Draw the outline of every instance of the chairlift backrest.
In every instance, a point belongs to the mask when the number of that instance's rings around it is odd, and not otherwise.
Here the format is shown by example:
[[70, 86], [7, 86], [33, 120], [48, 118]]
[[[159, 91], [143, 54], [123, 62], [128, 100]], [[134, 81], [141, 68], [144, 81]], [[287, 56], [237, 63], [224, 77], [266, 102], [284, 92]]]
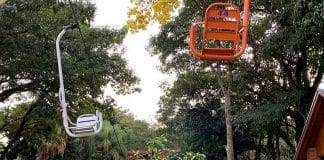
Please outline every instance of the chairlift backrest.
[[[204, 21], [195, 23], [191, 26], [190, 31], [190, 47], [195, 57], [202, 60], [223, 61], [230, 61], [236, 59], [242, 55], [246, 47], [247, 39], [248, 24], [249, 14], [249, 0], [244, 0], [244, 17], [239, 16], [241, 15], [239, 7], [233, 4], [220, 2], [218, 3], [212, 3], [207, 9], [205, 13]], [[197, 27], [203, 27], [202, 46], [200, 51], [196, 47], [197, 39], [197, 35], [196, 31]], [[240, 20], [243, 19], [243, 22]]]

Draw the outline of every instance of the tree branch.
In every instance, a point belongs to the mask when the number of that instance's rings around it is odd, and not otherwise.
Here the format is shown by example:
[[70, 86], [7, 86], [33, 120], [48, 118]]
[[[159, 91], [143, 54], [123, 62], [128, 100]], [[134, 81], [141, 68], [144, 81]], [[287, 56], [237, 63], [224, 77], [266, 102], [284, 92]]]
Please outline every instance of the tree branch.
[[[319, 60], [320, 61], [319, 63], [320, 65], [319, 66], [318, 73], [315, 79], [312, 87], [311, 88], [311, 93], [315, 93], [323, 77], [324, 66], [322, 65], [321, 64], [322, 64], [321, 61], [324, 61], [324, 55], [323, 52]], [[323, 49], [324, 51], [324, 47], [323, 45]]]
[[8, 139], [10, 139], [7, 146], [5, 147], [1, 153], [0, 160], [5, 160], [9, 150], [10, 150], [14, 143], [18, 141], [21, 136], [22, 133], [27, 122], [28, 122], [29, 116], [36, 107], [38, 105], [31, 105], [30, 107], [25, 114], [22, 119], [21, 123], [20, 123], [18, 128], [16, 130], [13, 136]]
[[29, 83], [23, 84], [15, 88], [12, 88], [1, 92], [0, 95], [0, 102], [3, 102], [4, 101], [13, 94], [18, 92], [29, 91], [27, 90], [32, 90], [33, 86], [37, 83], [34, 81]]

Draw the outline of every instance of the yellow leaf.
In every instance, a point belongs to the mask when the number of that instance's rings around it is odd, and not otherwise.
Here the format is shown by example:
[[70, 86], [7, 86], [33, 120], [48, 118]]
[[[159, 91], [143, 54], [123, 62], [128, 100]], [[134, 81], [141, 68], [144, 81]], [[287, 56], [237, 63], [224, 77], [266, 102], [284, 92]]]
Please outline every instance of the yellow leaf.
[[128, 18], [127, 25], [130, 31], [133, 32], [139, 32], [137, 31], [146, 29], [147, 25], [155, 21], [161, 24], [165, 24], [167, 21], [171, 19], [171, 13], [173, 13], [180, 5], [180, 0], [131, 0], [133, 7], [130, 8], [128, 12]]

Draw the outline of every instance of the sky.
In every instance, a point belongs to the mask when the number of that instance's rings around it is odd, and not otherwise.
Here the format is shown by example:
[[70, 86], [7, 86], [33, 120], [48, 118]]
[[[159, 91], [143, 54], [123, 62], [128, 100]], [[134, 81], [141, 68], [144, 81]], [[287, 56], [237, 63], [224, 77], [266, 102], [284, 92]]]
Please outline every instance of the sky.
[[[159, 86], [163, 81], [170, 80], [170, 75], [162, 74], [157, 68], [159, 64], [159, 60], [155, 57], [150, 56], [145, 48], [148, 46], [150, 36], [151, 36], [159, 32], [159, 27], [157, 24], [149, 25], [146, 31], [141, 31], [135, 34], [128, 33], [124, 40], [124, 44], [126, 47], [126, 53], [122, 56], [128, 61], [128, 65], [135, 71], [136, 76], [140, 78], [141, 81], [139, 86], [142, 90], [142, 92], [124, 96], [120, 96], [116, 95], [108, 88], [105, 94], [113, 97], [116, 99], [118, 106], [129, 110], [138, 119], [144, 120], [150, 123], [156, 123], [156, 112], [158, 109], [158, 104], [159, 98], [163, 93]], [[91, 0], [92, 3], [96, 4], [97, 9], [93, 25], [95, 27], [110, 26], [108, 27], [120, 28], [126, 24], [128, 7], [130, 4], [130, 0], [120, 0], [116, 1], [100, 0]]]

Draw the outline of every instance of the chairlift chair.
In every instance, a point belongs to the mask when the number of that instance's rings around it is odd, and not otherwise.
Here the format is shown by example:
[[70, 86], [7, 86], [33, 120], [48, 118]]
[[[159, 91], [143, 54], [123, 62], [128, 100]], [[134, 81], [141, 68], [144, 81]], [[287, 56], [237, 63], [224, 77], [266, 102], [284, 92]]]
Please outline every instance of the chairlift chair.
[[57, 37], [56, 42], [57, 60], [58, 64], [59, 76], [60, 85], [59, 92], [59, 96], [60, 104], [62, 108], [62, 112], [63, 124], [66, 131], [69, 136], [74, 137], [82, 137], [91, 136], [96, 134], [100, 132], [103, 126], [103, 122], [102, 113], [97, 110], [95, 114], [87, 114], [81, 115], [77, 118], [77, 122], [73, 123], [70, 119], [67, 113], [67, 102], [66, 104], [64, 85], [63, 79], [62, 64], [61, 59], [60, 44], [60, 40], [67, 30], [71, 29], [76, 28], [79, 26], [75, 24], [70, 24], [72, 25], [64, 26], [62, 31], [61, 31]]
[[[241, 24], [241, 20], [240, 11], [239, 7], [233, 4], [219, 2], [210, 4], [205, 13], [204, 22], [198, 22], [193, 24], [190, 29], [190, 47], [195, 57], [202, 60], [223, 61], [230, 61], [236, 59], [242, 55], [246, 47], [247, 39], [248, 26], [249, 12], [249, 0], [244, 0], [244, 11], [243, 24]], [[201, 52], [200, 50], [199, 52], [196, 45], [197, 41], [197, 35], [196, 31], [198, 27], [203, 27], [203, 32]]]

